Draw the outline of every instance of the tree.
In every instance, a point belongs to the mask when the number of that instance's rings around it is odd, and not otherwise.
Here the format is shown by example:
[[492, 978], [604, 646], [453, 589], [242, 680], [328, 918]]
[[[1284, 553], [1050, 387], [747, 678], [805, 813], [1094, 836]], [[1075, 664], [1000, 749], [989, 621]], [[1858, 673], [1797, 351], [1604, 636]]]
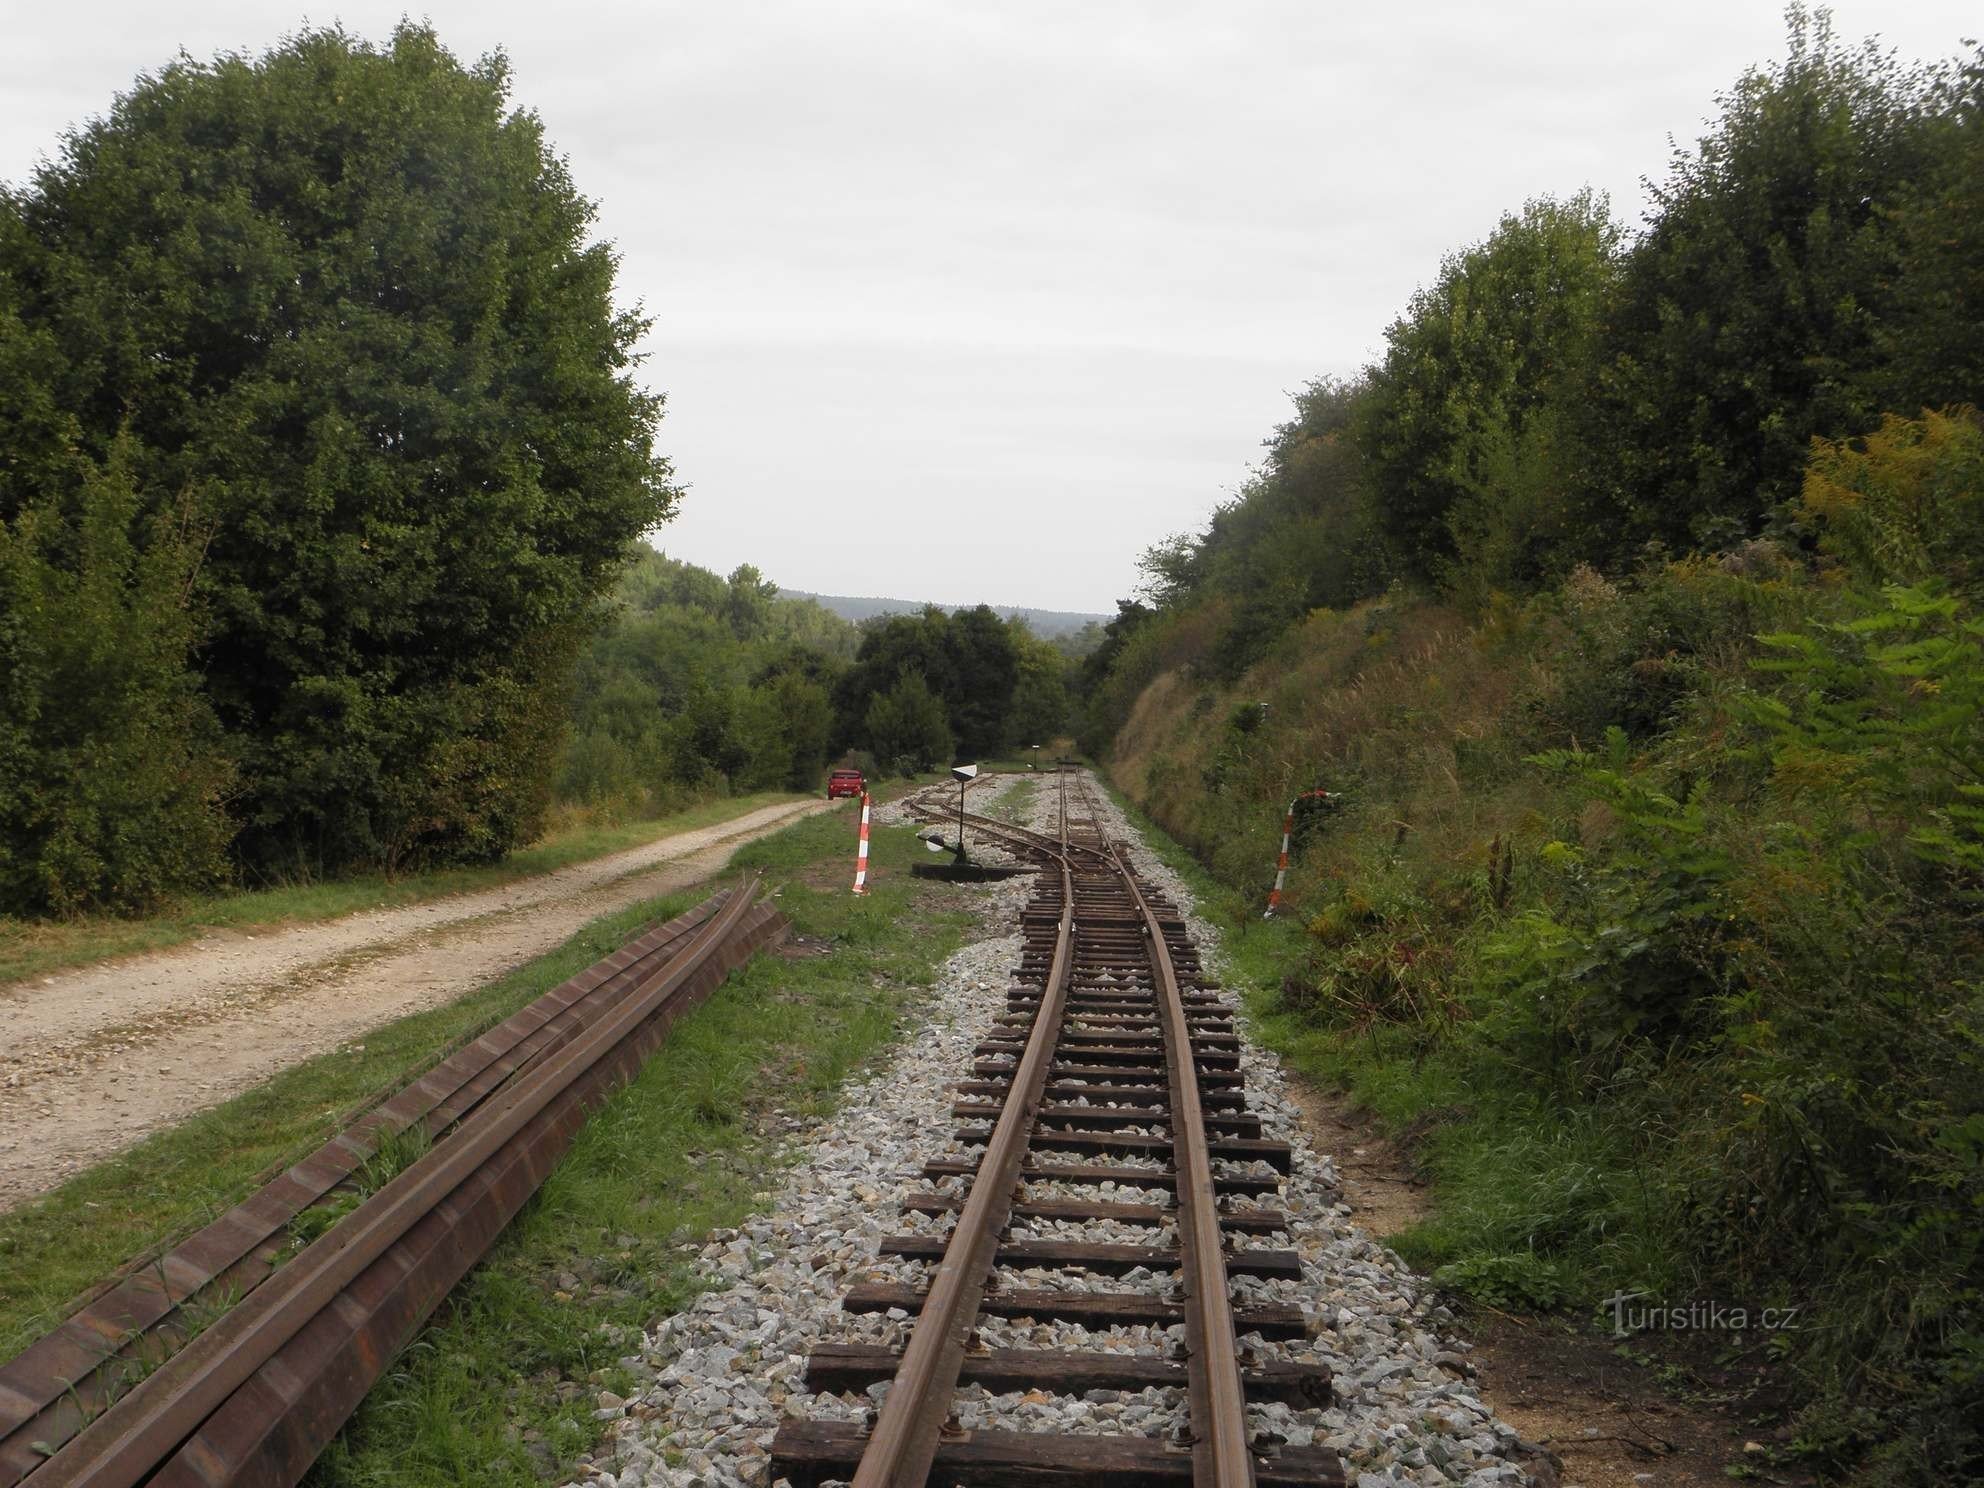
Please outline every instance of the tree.
[[1019, 653], [1010, 628], [989, 606], [979, 605], [952, 615], [945, 644], [952, 661], [950, 686], [942, 693], [959, 750], [973, 758], [994, 754], [1006, 743], [1009, 713], [1019, 674]]
[[1016, 624], [1011, 628], [1018, 653], [1017, 677], [1009, 713], [1009, 730], [1013, 743], [1025, 746], [1050, 744], [1068, 729], [1070, 706], [1066, 679], [1071, 665], [1064, 653], [1053, 643], [1035, 636], [1027, 626]]
[[[130, 481], [150, 519], [190, 501], [213, 533], [194, 592], [210, 618], [197, 669], [240, 772], [238, 855], [254, 870], [493, 856], [535, 830], [561, 723], [559, 697], [595, 597], [612, 580], [629, 539], [673, 510], [668, 466], [651, 449], [662, 401], [633, 384], [633, 346], [645, 322], [613, 307], [614, 254], [588, 237], [594, 217], [532, 114], [507, 110], [508, 67], [499, 55], [465, 69], [426, 27], [407, 24], [380, 50], [335, 29], [304, 32], [261, 58], [173, 62], [74, 134], [9, 207], [17, 221], [0, 239], [21, 324], [64, 348], [41, 403], [0, 405], [0, 445], [45, 451], [46, 405], [75, 410], [79, 446], [100, 463], [119, 433], [130, 439]], [[70, 474], [42, 458], [0, 465], [0, 520], [74, 495]]]
[[1077, 739], [1080, 748], [1099, 758], [1106, 753], [1123, 718], [1109, 707], [1109, 685], [1116, 679], [1127, 650], [1144, 630], [1157, 622], [1159, 613], [1137, 600], [1117, 600], [1117, 615], [1103, 627], [1103, 639], [1081, 663], [1075, 706]]
[[862, 641], [853, 664], [840, 680], [835, 696], [839, 743], [851, 744], [863, 736], [870, 699], [892, 686], [905, 671], [915, 671], [941, 700], [948, 727], [960, 750], [975, 757], [995, 753], [1006, 739], [1014, 689], [1018, 681], [1019, 653], [1010, 627], [989, 607], [982, 605], [949, 615], [936, 606], [927, 606], [919, 615], [892, 615], [864, 624]]
[[1894, 284], [1892, 312], [1878, 335], [1884, 362], [1872, 376], [1873, 394], [1884, 408], [1910, 416], [1926, 407], [1964, 404], [1984, 407], [1984, 47], [1980, 49], [1937, 88], [1933, 126], [1936, 146], [1926, 177], [1895, 211], [1900, 271]]
[[1320, 378], [1295, 397], [1296, 417], [1277, 427], [1267, 444], [1268, 455], [1238, 498], [1216, 511], [1196, 561], [1204, 576], [1194, 598], [1222, 602], [1229, 617], [1212, 658], [1221, 676], [1236, 676], [1261, 655], [1285, 626], [1316, 608], [1347, 606], [1385, 588], [1398, 566], [1377, 516], [1364, 460], [1353, 435], [1370, 393], [1365, 383]]
[[[854, 627], [812, 602], [778, 598], [775, 585], [745, 565], [728, 580], [635, 543], [615, 592], [609, 618], [580, 659], [572, 703], [574, 739], [561, 760], [560, 787], [569, 799], [617, 812], [654, 813], [674, 807], [687, 792], [815, 787], [828, 754], [833, 722], [831, 691], [854, 644]], [[739, 601], [751, 606], [745, 622], [739, 626]]]
[[942, 703], [919, 672], [903, 671], [892, 688], [871, 698], [864, 718], [870, 749], [881, 762], [907, 776], [932, 767], [951, 756], [952, 738]]
[[1677, 151], [1668, 178], [1655, 187], [1656, 213], [1626, 260], [1607, 330], [1608, 353], [1593, 380], [1580, 422], [1589, 475], [1614, 503], [1613, 558], [1652, 538], [1674, 547], [1714, 544], [1760, 530], [1771, 510], [1796, 498], [1811, 438], [1861, 434], [1877, 420], [1868, 382], [1881, 357], [1877, 333], [1900, 266], [1892, 212], [1923, 180], [1934, 158], [1930, 74], [1903, 68], [1870, 45], [1853, 52], [1834, 44], [1827, 18], [1793, 7], [1788, 57], [1776, 72], [1751, 71], [1721, 101], [1721, 118], [1693, 151]]
[[1372, 372], [1355, 422], [1381, 525], [1414, 573], [1428, 579], [1447, 579], [1458, 556], [1490, 565], [1497, 579], [1534, 580], [1546, 570], [1545, 550], [1563, 542], [1566, 513], [1536, 486], [1562, 467], [1556, 455], [1558, 410], [1586, 356], [1612, 278], [1619, 233], [1604, 199], [1585, 191], [1563, 202], [1540, 198], [1504, 218], [1486, 241], [1447, 258], [1434, 285], [1415, 294], [1405, 314], [1388, 329], [1386, 357]]
[[864, 622], [856, 658], [835, 687], [836, 741], [839, 746], [853, 745], [866, 737], [866, 717], [872, 699], [892, 687], [905, 671], [914, 671], [941, 696], [955, 689], [952, 653], [948, 644], [949, 616], [933, 605], [916, 615], [891, 615]]
[[740, 640], [752, 640], [763, 634], [769, 624], [778, 592], [777, 584], [765, 579], [755, 565], [743, 564], [733, 570], [726, 582], [726, 613], [733, 630]]

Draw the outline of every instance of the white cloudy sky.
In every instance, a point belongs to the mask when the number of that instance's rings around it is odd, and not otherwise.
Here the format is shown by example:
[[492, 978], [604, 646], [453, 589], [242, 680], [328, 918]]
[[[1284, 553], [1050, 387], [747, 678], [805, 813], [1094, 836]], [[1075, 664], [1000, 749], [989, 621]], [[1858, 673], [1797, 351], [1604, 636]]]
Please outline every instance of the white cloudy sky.
[[[1524, 196], [1598, 187], [1632, 220], [1673, 136], [1692, 140], [1722, 86], [1783, 49], [1777, 0], [1519, 0], [1348, 6], [1313, 0], [992, 0], [606, 4], [439, 0], [423, 10], [457, 54], [509, 53], [520, 104], [539, 110], [623, 256], [622, 290], [656, 317], [644, 375], [670, 399], [663, 444], [690, 489], [679, 518], [656, 539], [671, 552], [721, 570], [749, 560], [791, 588], [1104, 610], [1133, 583], [1135, 553], [1167, 533], [1196, 525], [1245, 475], [1295, 387], [1366, 362], [1389, 320], [1447, 250], [1482, 235]], [[176, 51], [259, 50], [307, 19], [383, 39], [407, 6], [358, 0], [306, 11], [244, 0], [7, 2], [0, 58], [0, 178], [19, 182], [66, 128]], [[1948, 57], [1979, 27], [1972, 5], [1939, 0], [1838, 0], [1834, 28], [1849, 38], [1876, 33], [1907, 57]]]

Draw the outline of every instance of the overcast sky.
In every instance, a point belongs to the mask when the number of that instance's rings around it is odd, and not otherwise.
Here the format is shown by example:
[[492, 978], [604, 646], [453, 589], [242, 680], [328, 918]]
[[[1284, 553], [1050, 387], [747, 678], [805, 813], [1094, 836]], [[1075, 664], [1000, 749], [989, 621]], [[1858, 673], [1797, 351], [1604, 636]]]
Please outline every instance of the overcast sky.
[[[790, 588], [1103, 611], [1131, 588], [1138, 551], [1203, 519], [1244, 477], [1295, 388], [1367, 362], [1389, 322], [1446, 251], [1482, 236], [1528, 195], [1600, 188], [1628, 222], [1643, 211], [1642, 176], [1663, 171], [1669, 137], [1695, 138], [1718, 90], [1783, 49], [1777, 0], [1342, 5], [1235, 0], [1200, 3], [565, 3], [447, 0], [424, 10], [458, 56], [509, 53], [519, 104], [538, 110], [623, 257], [621, 292], [655, 317], [643, 376], [669, 398], [662, 442], [689, 493], [658, 545], [722, 572], [748, 560]], [[44, 5], [8, 0], [0, 67], [0, 177], [18, 183], [72, 125], [176, 52], [260, 51], [306, 20], [384, 40], [404, 7], [360, 2], [306, 11], [240, 0]], [[1834, 29], [1847, 38], [1876, 33], [1908, 58], [1945, 58], [1979, 28], [1973, 3], [1840, 0]]]

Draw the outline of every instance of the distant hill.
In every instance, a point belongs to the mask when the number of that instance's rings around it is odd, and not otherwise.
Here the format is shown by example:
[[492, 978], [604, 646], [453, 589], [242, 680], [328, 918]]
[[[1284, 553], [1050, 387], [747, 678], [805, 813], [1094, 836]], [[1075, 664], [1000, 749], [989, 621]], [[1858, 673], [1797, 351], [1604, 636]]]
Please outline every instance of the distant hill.
[[[878, 597], [829, 595], [781, 588], [778, 595], [783, 598], [812, 600], [853, 623], [885, 615], [918, 613], [930, 602]], [[1115, 617], [1111, 614], [1057, 611], [995, 605], [990, 607], [1003, 619], [1023, 618], [1035, 634], [1045, 638], [1075, 634], [1091, 621], [1102, 625]], [[953, 612], [970, 606], [940, 605], [942, 609]]]

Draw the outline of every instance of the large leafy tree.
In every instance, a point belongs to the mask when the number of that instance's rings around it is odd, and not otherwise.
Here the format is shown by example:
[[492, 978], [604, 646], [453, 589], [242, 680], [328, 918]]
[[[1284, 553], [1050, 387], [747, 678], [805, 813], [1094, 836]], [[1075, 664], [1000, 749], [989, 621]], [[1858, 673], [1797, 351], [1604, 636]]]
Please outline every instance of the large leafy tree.
[[834, 691], [837, 744], [875, 746], [866, 722], [870, 700], [894, 687], [899, 676], [913, 671], [940, 699], [957, 688], [953, 655], [949, 645], [950, 618], [940, 607], [928, 606], [916, 615], [892, 615], [864, 622], [856, 658], [837, 683]]
[[1316, 608], [1342, 607], [1382, 590], [1397, 569], [1391, 544], [1378, 521], [1364, 462], [1352, 435], [1370, 395], [1366, 383], [1319, 379], [1295, 396], [1295, 417], [1278, 427], [1267, 442], [1267, 456], [1237, 499], [1216, 511], [1189, 564], [1199, 577], [1190, 597], [1224, 607], [1228, 616], [1213, 659], [1220, 673], [1233, 677], [1258, 658], [1285, 626]]
[[1984, 48], [1980, 48], [1939, 83], [1935, 99], [1935, 152], [1926, 176], [1902, 202], [1895, 217], [1901, 271], [1894, 284], [1892, 310], [1879, 338], [1883, 361], [1870, 381], [1884, 408], [1910, 416], [1925, 407], [1965, 404], [1984, 407]]
[[[18, 223], [1, 242], [21, 324], [62, 346], [45, 400], [74, 411], [82, 451], [100, 457], [121, 434], [129, 440], [131, 478], [152, 513], [189, 503], [212, 531], [196, 591], [211, 620], [200, 663], [207, 698], [240, 768], [238, 854], [259, 869], [494, 855], [531, 830], [548, 782], [561, 684], [588, 613], [632, 536], [669, 515], [675, 494], [651, 443], [662, 401], [634, 385], [632, 346], [644, 323], [612, 305], [615, 261], [534, 114], [509, 109], [503, 58], [463, 67], [425, 26], [403, 25], [383, 49], [334, 30], [306, 31], [260, 59], [180, 60], [140, 82], [103, 117], [79, 129], [8, 207]], [[71, 499], [62, 462], [49, 455], [44, 405], [0, 404], [0, 441], [33, 457], [0, 466], [0, 517]]]
[[865, 727], [873, 752], [885, 766], [906, 775], [929, 769], [950, 756], [954, 743], [943, 703], [918, 672], [906, 669], [889, 689], [871, 696], [865, 711]]
[[952, 661], [950, 689], [943, 694], [959, 751], [970, 758], [996, 753], [1006, 742], [1013, 696], [1019, 677], [1019, 652], [1010, 627], [987, 605], [978, 605], [951, 616], [946, 645]]
[[1655, 186], [1655, 214], [1628, 257], [1608, 328], [1608, 353], [1584, 405], [1589, 474], [1616, 502], [1615, 553], [1650, 538], [1678, 547], [1720, 542], [1758, 529], [1773, 508], [1795, 498], [1811, 439], [1861, 433], [1877, 420], [1868, 375], [1883, 359], [1878, 333], [1900, 265], [1893, 213], [1933, 168], [1937, 146], [1932, 73], [1906, 68], [1871, 45], [1855, 50], [1836, 44], [1823, 11], [1811, 19], [1794, 6], [1788, 56], [1775, 71], [1751, 71], [1721, 101], [1721, 117], [1693, 151], [1677, 151], [1668, 178]]
[[943, 705], [949, 731], [957, 749], [968, 757], [994, 753], [1007, 739], [1014, 693], [1020, 674], [1019, 650], [1010, 626], [986, 605], [950, 614], [933, 605], [914, 615], [893, 615], [867, 625], [853, 666], [842, 676], [834, 695], [842, 742], [866, 742], [880, 754], [881, 748], [866, 726], [870, 699], [892, 689], [903, 674], [914, 672]]
[[1010, 629], [1018, 654], [1016, 680], [1007, 727], [1013, 744], [1030, 747], [1050, 745], [1067, 730], [1070, 712], [1068, 677], [1073, 667], [1064, 652], [1052, 642], [1035, 636], [1028, 627], [1016, 622]]
[[1586, 192], [1564, 201], [1536, 199], [1503, 219], [1486, 241], [1446, 258], [1433, 285], [1420, 291], [1387, 333], [1387, 354], [1371, 372], [1355, 423], [1381, 527], [1411, 569], [1426, 578], [1447, 578], [1456, 556], [1493, 569], [1493, 579], [1533, 580], [1565, 542], [1572, 519], [1548, 472], [1558, 467], [1562, 401], [1590, 346], [1614, 272], [1619, 233], [1603, 199]]

